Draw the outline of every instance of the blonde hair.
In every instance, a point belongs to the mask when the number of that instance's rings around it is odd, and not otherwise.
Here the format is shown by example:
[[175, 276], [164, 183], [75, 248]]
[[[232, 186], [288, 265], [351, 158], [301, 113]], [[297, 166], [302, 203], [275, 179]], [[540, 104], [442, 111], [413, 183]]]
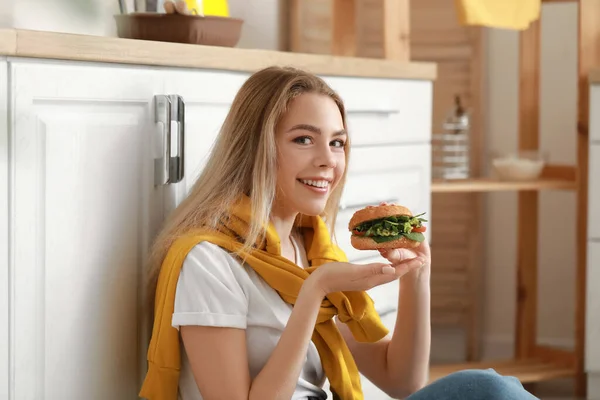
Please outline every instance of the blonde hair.
[[[275, 137], [276, 126], [286, 111], [292, 99], [304, 93], [315, 93], [328, 96], [335, 101], [341, 113], [344, 127], [347, 128], [344, 104], [339, 96], [320, 78], [304, 71], [292, 68], [270, 67], [255, 73], [247, 79], [238, 92], [225, 119], [206, 165], [185, 200], [171, 213], [155, 240], [151, 249], [149, 263], [149, 295], [153, 298], [161, 265], [170, 247], [177, 238], [199, 227], [217, 228], [220, 219], [227, 215], [230, 208], [243, 194], [251, 199], [253, 217], [242, 251], [248, 251], [258, 240], [263, 240], [276, 192], [277, 151]], [[338, 185], [331, 193], [322, 216], [332, 233], [346, 176], [346, 169]], [[346, 145], [346, 165], [349, 157], [349, 140]]]

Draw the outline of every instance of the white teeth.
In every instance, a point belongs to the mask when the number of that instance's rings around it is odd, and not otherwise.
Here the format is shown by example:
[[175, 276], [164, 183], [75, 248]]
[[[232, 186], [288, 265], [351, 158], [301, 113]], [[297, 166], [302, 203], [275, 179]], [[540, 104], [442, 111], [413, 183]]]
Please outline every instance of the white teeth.
[[329, 185], [329, 181], [325, 180], [301, 180], [302, 183], [312, 186], [322, 188], [327, 188]]

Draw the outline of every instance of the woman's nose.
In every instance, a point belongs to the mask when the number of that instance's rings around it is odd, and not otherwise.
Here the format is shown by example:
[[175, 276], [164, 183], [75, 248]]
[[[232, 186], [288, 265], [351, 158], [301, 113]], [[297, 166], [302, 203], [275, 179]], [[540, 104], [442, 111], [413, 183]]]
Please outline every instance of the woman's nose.
[[317, 167], [324, 168], [336, 168], [336, 161], [332, 150], [329, 145], [325, 148], [320, 150], [319, 153], [315, 159], [315, 163]]

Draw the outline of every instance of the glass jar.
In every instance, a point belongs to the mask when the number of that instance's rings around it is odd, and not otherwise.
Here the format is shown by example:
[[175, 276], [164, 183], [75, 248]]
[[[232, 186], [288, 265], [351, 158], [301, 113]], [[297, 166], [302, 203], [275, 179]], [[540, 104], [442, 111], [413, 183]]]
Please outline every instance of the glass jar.
[[468, 114], [461, 102], [460, 96], [456, 95], [454, 101], [454, 105], [443, 124], [441, 132], [432, 134], [432, 175], [434, 179], [450, 180], [453, 179], [466, 179], [470, 177], [470, 146], [469, 142], [470, 130], [470, 119]]

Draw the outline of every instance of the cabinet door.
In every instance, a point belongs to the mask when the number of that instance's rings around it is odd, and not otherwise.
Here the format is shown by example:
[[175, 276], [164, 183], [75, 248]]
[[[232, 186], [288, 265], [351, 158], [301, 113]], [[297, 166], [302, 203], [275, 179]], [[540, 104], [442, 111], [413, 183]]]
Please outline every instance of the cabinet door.
[[[0, 216], [0, 326], [5, 327], [0, 332], [0, 399], [9, 399], [9, 326], [9, 294], [8, 251], [8, 186], [8, 136], [7, 123], [8, 111], [7, 96], [3, 94], [0, 98]], [[4, 61], [0, 61], [0, 93], [4, 94], [8, 92], [8, 82], [7, 63]]]
[[146, 337], [139, 338], [139, 323], [147, 323], [139, 302], [144, 294], [143, 260], [157, 224], [162, 217], [162, 206], [159, 202], [161, 187], [154, 188], [152, 148], [150, 134], [153, 130], [153, 95], [162, 92], [162, 83], [154, 71], [140, 69], [113, 67], [98, 67], [86, 64], [30, 63], [22, 61], [11, 64], [11, 168], [13, 175], [11, 198], [11, 241], [12, 312], [11, 316], [13, 399], [137, 399], [145, 363]]
[[175, 205], [183, 200], [195, 182], [203, 168], [217, 136], [236, 94], [249, 75], [245, 73], [240, 73], [220, 71], [169, 71], [165, 78], [165, 91], [169, 94], [175, 94], [181, 96], [185, 104], [184, 176], [184, 178], [180, 183], [171, 186], [167, 189], [174, 191]]

